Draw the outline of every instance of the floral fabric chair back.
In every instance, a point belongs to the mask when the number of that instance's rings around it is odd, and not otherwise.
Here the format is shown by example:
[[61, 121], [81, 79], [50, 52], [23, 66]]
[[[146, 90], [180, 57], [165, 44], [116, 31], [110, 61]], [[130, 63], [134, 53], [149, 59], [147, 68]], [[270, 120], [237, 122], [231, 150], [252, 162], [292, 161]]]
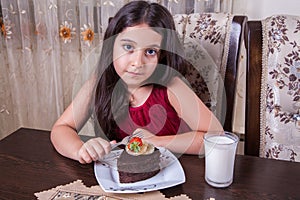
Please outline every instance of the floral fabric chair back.
[[267, 18], [262, 21], [262, 32], [263, 36], [262, 53], [262, 69], [261, 90], [260, 127], [261, 131], [260, 138], [260, 157], [292, 161], [300, 161], [300, 17], [285, 15], [278, 15]]
[[187, 70], [186, 78], [194, 91], [199, 97], [218, 118], [223, 123], [225, 119], [225, 112], [222, 108], [226, 107], [226, 98], [223, 97], [224, 93], [224, 82], [229, 49], [229, 44], [233, 15], [226, 13], [205, 13], [201, 14], [197, 13], [187, 15], [185, 14], [178, 14], [174, 16], [175, 24], [180, 38], [184, 46], [187, 60], [193, 65]]

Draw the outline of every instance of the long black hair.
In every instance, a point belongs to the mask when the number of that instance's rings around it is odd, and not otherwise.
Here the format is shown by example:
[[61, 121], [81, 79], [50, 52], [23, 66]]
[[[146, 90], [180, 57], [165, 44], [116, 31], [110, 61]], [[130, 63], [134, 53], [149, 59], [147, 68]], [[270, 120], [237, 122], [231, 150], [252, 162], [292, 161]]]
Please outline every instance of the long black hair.
[[[176, 33], [173, 17], [166, 8], [156, 3], [149, 3], [145, 1], [132, 1], [122, 7], [110, 21], [106, 30], [104, 37], [104, 41], [98, 67], [99, 80], [96, 87], [95, 102], [95, 110], [97, 118], [102, 129], [109, 139], [115, 139], [115, 130], [117, 126], [116, 120], [124, 115], [128, 109], [128, 92], [126, 84], [122, 83], [113, 66], [113, 47], [116, 36], [126, 28], [141, 24], [146, 24], [163, 36], [160, 53], [158, 62], [159, 64], [147, 83], [153, 82], [165, 85], [174, 77], [174, 71], [184, 74], [187, 63], [182, 57], [183, 53], [183, 50]], [[113, 98], [113, 93], [117, 96], [117, 98]]]

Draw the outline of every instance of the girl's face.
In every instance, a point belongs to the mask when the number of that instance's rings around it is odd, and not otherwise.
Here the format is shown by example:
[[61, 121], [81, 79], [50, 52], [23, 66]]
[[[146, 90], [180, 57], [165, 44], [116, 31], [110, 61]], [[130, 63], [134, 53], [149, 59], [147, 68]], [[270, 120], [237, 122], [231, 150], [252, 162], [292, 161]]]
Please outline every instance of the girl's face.
[[159, 54], [162, 38], [160, 34], [156, 32], [152, 29], [146, 24], [141, 24], [132, 27], [128, 27], [125, 29], [116, 37], [114, 45], [113, 54], [113, 64], [116, 72], [129, 87], [137, 87], [151, 76], [155, 69], [158, 63]]

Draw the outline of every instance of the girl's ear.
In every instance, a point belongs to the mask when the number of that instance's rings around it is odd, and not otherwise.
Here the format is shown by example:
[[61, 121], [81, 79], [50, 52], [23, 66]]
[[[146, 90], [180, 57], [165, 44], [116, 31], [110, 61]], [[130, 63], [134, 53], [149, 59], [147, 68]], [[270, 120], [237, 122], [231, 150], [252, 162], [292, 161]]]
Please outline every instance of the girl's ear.
[[114, 17], [109, 17], [108, 22], [109, 24], [113, 18]]

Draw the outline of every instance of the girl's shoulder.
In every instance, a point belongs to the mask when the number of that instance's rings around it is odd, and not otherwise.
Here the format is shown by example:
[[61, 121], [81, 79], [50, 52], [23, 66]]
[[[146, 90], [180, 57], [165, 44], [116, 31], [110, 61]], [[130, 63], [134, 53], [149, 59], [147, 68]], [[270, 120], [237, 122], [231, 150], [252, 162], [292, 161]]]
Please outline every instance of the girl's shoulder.
[[195, 94], [192, 89], [188, 86], [188, 84], [178, 77], [174, 77], [169, 83], [167, 86], [167, 92], [168, 98], [170, 102], [174, 107], [179, 106], [180, 102], [184, 102], [186, 98], [196, 98]]
[[170, 91], [175, 90], [175, 91], [183, 89], [185, 89], [189, 88], [187, 84], [181, 79], [178, 77], [174, 77], [167, 85], [167, 90]]

